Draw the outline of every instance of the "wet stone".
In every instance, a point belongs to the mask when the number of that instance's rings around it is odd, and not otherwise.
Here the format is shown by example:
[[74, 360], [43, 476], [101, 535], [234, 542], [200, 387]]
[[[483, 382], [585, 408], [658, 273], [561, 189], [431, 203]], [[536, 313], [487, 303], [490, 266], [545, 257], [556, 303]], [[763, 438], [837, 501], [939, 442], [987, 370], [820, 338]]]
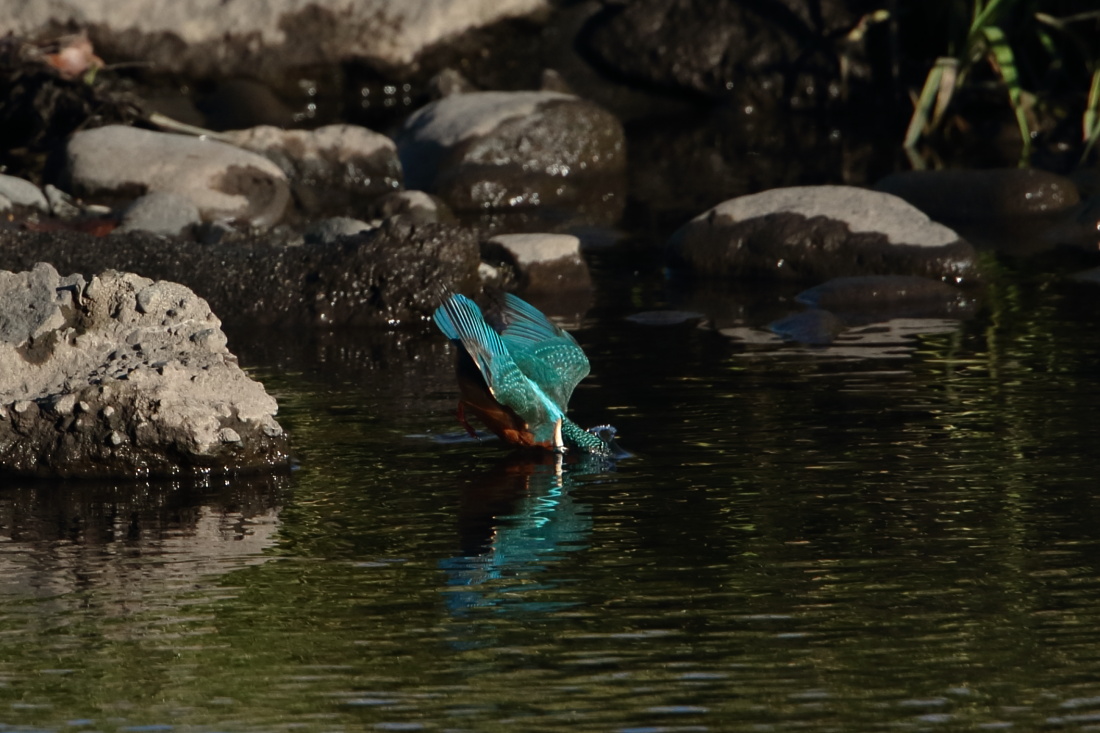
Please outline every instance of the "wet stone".
[[455, 211], [482, 211], [559, 205], [604, 199], [621, 191], [625, 160], [625, 135], [618, 119], [593, 103], [565, 93], [529, 92], [481, 92], [453, 95], [428, 104], [409, 117], [397, 141], [407, 187], [440, 195]]
[[591, 276], [587, 265], [581, 256], [579, 239], [571, 235], [539, 233], [497, 235], [488, 240], [482, 248], [482, 259], [510, 268], [517, 274], [521, 290], [528, 292], [576, 289], [590, 289], [592, 285]]
[[891, 195], [848, 186], [811, 186], [775, 189], [726, 201], [683, 225], [670, 239], [665, 250], [672, 266], [700, 278], [759, 278], [785, 280], [822, 280], [842, 276], [878, 274], [907, 274], [959, 282], [978, 279], [975, 249], [952, 230], [931, 220], [913, 206]]

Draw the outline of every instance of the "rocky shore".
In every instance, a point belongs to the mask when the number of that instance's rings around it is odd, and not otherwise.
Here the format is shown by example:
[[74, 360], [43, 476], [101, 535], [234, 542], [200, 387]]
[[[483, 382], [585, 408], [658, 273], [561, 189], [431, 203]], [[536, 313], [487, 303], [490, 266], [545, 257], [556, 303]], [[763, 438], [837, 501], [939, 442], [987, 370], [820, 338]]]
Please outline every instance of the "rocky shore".
[[[895, 124], [882, 96], [881, 35], [853, 33], [874, 9], [856, 0], [825, 4], [786, 0], [773, 12], [733, 0], [709, 4], [648, 0], [629, 4], [510, 2], [280, 0], [275, 3], [131, 0], [123, 14], [114, 3], [61, 1], [16, 14], [0, 6], [0, 26], [11, 29], [0, 50], [0, 471], [43, 476], [133, 475], [255, 470], [286, 465], [287, 437], [275, 421], [276, 402], [238, 368], [219, 326], [378, 330], [420, 328], [445, 292], [500, 287], [549, 296], [599, 290], [590, 259], [612, 251], [625, 273], [658, 266], [679, 281], [714, 285], [796, 283], [802, 314], [749, 328], [805, 343], [827, 343], [850, 322], [917, 306], [956, 318], [971, 312], [986, 275], [981, 250], [1019, 256], [1066, 247], [1079, 254], [1095, 250], [1100, 213], [1095, 172], [1020, 170], [1005, 163], [980, 170], [896, 171], [896, 150], [883, 165], [879, 139], [854, 133], [868, 115]], [[761, 165], [785, 150], [786, 169]]]

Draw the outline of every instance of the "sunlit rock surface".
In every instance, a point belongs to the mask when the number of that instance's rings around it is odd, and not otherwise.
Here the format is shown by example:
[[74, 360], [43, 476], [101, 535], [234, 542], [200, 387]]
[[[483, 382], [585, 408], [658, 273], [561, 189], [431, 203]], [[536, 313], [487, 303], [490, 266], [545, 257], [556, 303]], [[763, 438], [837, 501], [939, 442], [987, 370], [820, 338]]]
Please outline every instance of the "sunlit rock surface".
[[183, 135], [156, 132], [125, 126], [109, 126], [76, 132], [66, 147], [64, 179], [68, 191], [80, 196], [118, 201], [135, 198], [149, 192], [172, 193], [192, 201], [204, 221], [231, 220], [246, 222], [255, 227], [269, 227], [281, 219], [290, 201], [290, 190], [286, 176], [274, 163], [262, 156], [225, 143]]
[[960, 282], [977, 279], [975, 250], [952, 230], [931, 220], [913, 206], [891, 195], [848, 186], [784, 187], [726, 201], [683, 225], [669, 240], [667, 251], [671, 264], [701, 278], [757, 278], [787, 280], [820, 280], [847, 275], [908, 274]]
[[593, 286], [588, 267], [581, 255], [579, 238], [571, 235], [540, 233], [499, 234], [484, 242], [482, 249], [483, 259], [511, 268], [517, 277], [520, 288], [526, 292], [589, 289]]
[[42, 476], [117, 476], [178, 475], [259, 470], [287, 465], [286, 436], [274, 418], [278, 406], [259, 384], [244, 374], [227, 348], [225, 335], [206, 302], [181, 285], [108, 270], [87, 280], [79, 274], [61, 278], [51, 265], [41, 264], [29, 272], [0, 274], [0, 473]]
[[17, 0], [0, 4], [0, 28], [24, 35], [36, 35], [54, 27], [76, 24], [86, 27], [98, 53], [106, 57], [143, 59], [163, 72], [210, 76], [239, 73], [277, 75], [284, 69], [316, 64], [366, 60], [382, 66], [399, 67], [412, 63], [424, 49], [467, 31], [509, 18], [532, 15], [548, 8], [545, 0], [291, 0], [50, 0]]

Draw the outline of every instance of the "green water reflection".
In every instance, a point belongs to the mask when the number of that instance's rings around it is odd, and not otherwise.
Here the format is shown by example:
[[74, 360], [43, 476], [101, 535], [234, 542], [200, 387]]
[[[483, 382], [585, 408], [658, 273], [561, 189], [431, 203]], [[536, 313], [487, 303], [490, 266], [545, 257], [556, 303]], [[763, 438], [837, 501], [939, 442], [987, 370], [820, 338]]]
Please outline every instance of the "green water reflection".
[[1041, 283], [995, 287], [975, 319], [867, 358], [823, 350], [754, 350], [735, 343], [709, 320], [655, 328], [623, 320], [633, 310], [668, 306], [654, 290], [609, 294], [577, 334], [595, 369], [574, 398], [580, 423], [613, 422], [637, 457], [614, 465], [523, 459], [486, 444], [439, 440], [454, 430], [449, 356], [433, 338], [409, 338], [394, 349], [326, 341], [300, 353], [244, 352], [279, 398], [302, 466], [290, 476], [182, 486], [9, 485], [0, 500], [0, 730], [554, 730], [607, 731], [1087, 729], [1100, 723], [1100, 564], [1095, 416], [1100, 405], [1098, 314], [1090, 293]]

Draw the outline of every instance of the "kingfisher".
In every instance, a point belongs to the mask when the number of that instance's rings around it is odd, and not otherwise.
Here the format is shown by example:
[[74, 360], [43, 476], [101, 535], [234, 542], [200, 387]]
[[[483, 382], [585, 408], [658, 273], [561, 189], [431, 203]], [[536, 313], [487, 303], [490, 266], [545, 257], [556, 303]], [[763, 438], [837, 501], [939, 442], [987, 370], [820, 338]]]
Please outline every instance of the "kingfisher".
[[532, 305], [509, 293], [504, 295], [499, 308], [488, 321], [477, 304], [461, 294], [451, 294], [434, 313], [434, 322], [457, 347], [456, 370], [460, 391], [458, 419], [471, 435], [475, 434], [466, 419], [467, 411], [473, 414], [504, 442], [523, 447], [539, 447], [558, 453], [572, 450], [603, 456], [615, 456], [618, 450], [613, 441], [614, 429], [607, 425], [585, 430], [566, 417], [565, 412], [574, 388], [590, 371], [589, 361], [573, 337], [554, 323]]

